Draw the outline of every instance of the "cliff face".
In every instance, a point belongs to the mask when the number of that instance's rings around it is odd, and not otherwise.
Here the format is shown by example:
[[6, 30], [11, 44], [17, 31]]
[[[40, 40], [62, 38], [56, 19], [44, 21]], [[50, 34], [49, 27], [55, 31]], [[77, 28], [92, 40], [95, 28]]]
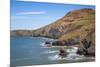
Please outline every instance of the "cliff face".
[[60, 40], [65, 40], [74, 38], [72, 39], [78, 39], [78, 38], [82, 39], [88, 36], [88, 34], [94, 34], [91, 36], [94, 36], [95, 28], [95, 10], [87, 8], [83, 8], [85, 9], [75, 10], [68, 13], [62, 18], [58, 20], [57, 21], [52, 23], [49, 25], [43, 27], [33, 31], [26, 30], [28, 31], [24, 30], [16, 30], [11, 32], [11, 36], [43, 36], [52, 38], [56, 38]]

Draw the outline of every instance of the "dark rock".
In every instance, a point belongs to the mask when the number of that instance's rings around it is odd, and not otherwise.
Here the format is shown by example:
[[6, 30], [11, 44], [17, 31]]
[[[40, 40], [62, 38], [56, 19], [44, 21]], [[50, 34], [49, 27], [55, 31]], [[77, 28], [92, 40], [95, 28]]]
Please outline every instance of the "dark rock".
[[55, 41], [51, 44], [54, 46], [64, 46], [64, 42], [62, 41]]
[[50, 44], [50, 42], [46, 41], [45, 44]]
[[80, 43], [72, 39], [68, 39], [68, 40], [56, 41], [55, 41], [51, 44], [54, 46], [72, 46]]
[[91, 45], [91, 41], [88, 42], [85, 38], [82, 42], [85, 49], [88, 49]]
[[59, 55], [63, 58], [67, 56], [67, 54], [66, 50], [65, 50], [61, 48], [59, 51]]
[[[77, 54], [84, 55], [84, 56], [95, 56], [95, 46], [93, 46], [92, 42], [85, 39], [82, 40], [82, 46], [81, 47], [79, 47], [78, 51], [77, 51]], [[83, 47], [82, 46], [83, 46]]]
[[79, 48], [77, 51], [77, 54], [83, 55], [84, 53], [83, 49]]
[[87, 50], [82, 49], [78, 49], [77, 54], [78, 54], [86, 56], [95, 56], [95, 54], [94, 50], [89, 51]]

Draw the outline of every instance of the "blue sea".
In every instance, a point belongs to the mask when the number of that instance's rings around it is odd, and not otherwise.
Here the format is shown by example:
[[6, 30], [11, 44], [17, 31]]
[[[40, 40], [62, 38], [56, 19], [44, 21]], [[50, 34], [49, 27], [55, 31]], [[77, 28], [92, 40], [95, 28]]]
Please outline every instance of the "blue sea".
[[76, 53], [77, 49], [77, 47], [71, 47], [66, 49], [67, 53], [68, 51], [68, 55], [65, 59], [64, 57], [63, 59], [58, 56], [59, 51], [58, 53], [59, 48], [55, 47], [50, 48], [46, 47], [44, 47], [46, 41], [53, 41], [53, 39], [51, 39], [40, 37], [11, 37], [11, 58], [10, 56], [11, 64], [10, 62], [11, 67], [22, 66], [27, 66], [36, 65], [51, 64], [56, 64], [60, 63], [58, 64], [66, 63], [81, 62], [90, 61], [94, 61], [94, 57], [85, 57], [81, 55], [77, 55]]

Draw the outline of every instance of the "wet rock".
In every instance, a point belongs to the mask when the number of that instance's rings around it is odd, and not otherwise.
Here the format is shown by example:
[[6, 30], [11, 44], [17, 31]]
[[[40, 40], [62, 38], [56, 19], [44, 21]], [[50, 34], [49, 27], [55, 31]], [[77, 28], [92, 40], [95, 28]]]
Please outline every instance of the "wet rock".
[[82, 43], [82, 44], [77, 51], [77, 55], [78, 54], [86, 56], [95, 56], [95, 47], [92, 43], [92, 42], [85, 39], [81, 41]]
[[67, 56], [67, 54], [66, 50], [65, 50], [62, 48], [60, 48], [59, 53], [59, 55], [63, 58]]
[[79, 48], [77, 51], [77, 54], [83, 55], [84, 53], [83, 49]]
[[55, 41], [51, 44], [54, 46], [72, 46], [80, 43], [78, 42], [76, 42], [76, 41], [72, 39], [68, 39], [68, 40], [56, 41]]
[[52, 44], [50, 42], [46, 41], [45, 44]]
[[51, 44], [54, 46], [64, 46], [64, 45], [63, 41], [55, 41]]

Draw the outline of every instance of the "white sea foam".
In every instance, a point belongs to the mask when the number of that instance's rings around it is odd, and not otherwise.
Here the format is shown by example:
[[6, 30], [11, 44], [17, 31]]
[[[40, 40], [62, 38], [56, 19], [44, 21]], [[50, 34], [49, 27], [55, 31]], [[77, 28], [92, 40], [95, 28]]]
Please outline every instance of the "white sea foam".
[[40, 43], [40, 46], [45, 47], [46, 46], [45, 43]]
[[76, 53], [78, 49], [78, 47], [72, 47], [71, 49], [67, 49], [67, 52], [70, 53]]
[[63, 58], [56, 53], [55, 55], [49, 56], [48, 55], [48, 59], [53, 60], [79, 60], [85, 58], [83, 57], [85, 56], [76, 54], [78, 48], [76, 47], [71, 47], [73, 48], [69, 49], [66, 50], [68, 54], [67, 55], [65, 58]]
[[67, 57], [63, 58], [57, 54], [56, 55], [48, 56], [48, 59], [53, 60], [51, 61], [58, 60], [74, 60], [72, 61], [77, 60], [84, 59], [84, 56], [72, 54], [67, 55]]
[[41, 48], [51, 48], [53, 47], [49, 45], [48, 47], [48, 45], [44, 43], [40, 43]]
[[56, 55], [48, 56], [48, 59], [53, 60], [63, 60], [67, 58], [61, 58], [57, 53]]
[[49, 51], [45, 51], [42, 53], [47, 54], [54, 53], [58, 53], [58, 50], [47, 50]]
[[45, 38], [41, 38], [47, 41], [55, 41], [56, 39]]
[[[76, 54], [76, 53], [78, 49], [78, 47], [71, 47], [70, 49], [66, 49], [67, 54], [68, 53], [66, 57], [64, 58], [63, 59], [60, 55], [59, 57], [59, 50], [50, 50], [42, 52], [44, 54], [54, 54], [50, 56], [48, 56], [48, 59], [53, 61], [56, 60], [70, 60], [75, 61], [83, 59], [95, 59], [90, 57], [89, 58], [85, 57], [86, 56]], [[43, 47], [41, 48], [52, 48], [50, 47], [46, 47], [48, 46], [44, 43], [39, 44]]]

